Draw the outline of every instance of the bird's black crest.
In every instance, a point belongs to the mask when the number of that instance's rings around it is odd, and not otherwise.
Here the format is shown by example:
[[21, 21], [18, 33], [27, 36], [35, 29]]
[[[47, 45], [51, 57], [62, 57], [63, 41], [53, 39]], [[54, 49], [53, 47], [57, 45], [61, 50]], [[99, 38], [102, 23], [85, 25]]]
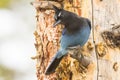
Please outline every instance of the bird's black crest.
[[55, 12], [54, 18], [56, 22], [57, 21], [61, 18], [62, 11], [63, 9], [56, 7], [58, 6], [53, 5], [53, 9]]
[[53, 9], [55, 12], [59, 12], [61, 9], [60, 10], [57, 6], [53, 5]]

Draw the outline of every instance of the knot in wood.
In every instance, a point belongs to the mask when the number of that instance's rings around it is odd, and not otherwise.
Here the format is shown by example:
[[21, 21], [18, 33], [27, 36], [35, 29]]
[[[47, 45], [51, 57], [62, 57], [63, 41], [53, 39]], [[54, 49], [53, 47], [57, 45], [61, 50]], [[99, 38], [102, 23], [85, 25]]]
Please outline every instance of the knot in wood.
[[101, 42], [102, 43], [97, 44], [96, 47], [96, 51], [100, 58], [101, 57], [102, 57], [106, 55], [107, 51], [106, 45]]

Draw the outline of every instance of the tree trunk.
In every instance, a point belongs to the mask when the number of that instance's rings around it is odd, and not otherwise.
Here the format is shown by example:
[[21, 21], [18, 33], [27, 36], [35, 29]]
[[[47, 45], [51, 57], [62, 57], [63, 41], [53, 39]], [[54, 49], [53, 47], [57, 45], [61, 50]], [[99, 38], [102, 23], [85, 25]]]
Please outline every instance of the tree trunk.
[[[31, 4], [36, 8], [36, 13], [37, 25], [36, 30], [34, 33], [36, 42], [35, 45], [37, 53], [38, 54], [34, 57], [31, 58], [37, 59], [36, 70], [37, 68], [37, 73], [38, 80], [120, 80], [120, 72], [119, 68], [120, 60], [120, 22], [119, 24], [120, 18], [120, 1], [118, 0], [93, 0], [93, 18], [92, 15], [92, 5], [91, 0], [57, 0], [52, 0], [48, 2], [49, 1], [43, 0], [37, 0]], [[89, 18], [92, 23], [92, 18], [94, 19], [94, 23], [92, 27], [91, 35], [88, 42], [85, 45], [82, 49], [82, 51], [83, 55], [88, 57], [89, 58], [91, 62], [90, 63], [87, 67], [82, 66], [80, 62], [78, 62], [78, 60], [72, 58], [68, 55], [62, 60], [55, 73], [48, 76], [47, 77], [44, 73], [46, 68], [53, 56], [57, 51], [59, 48], [59, 44], [61, 33], [63, 27], [60, 25], [55, 28], [52, 27], [54, 20], [53, 18], [54, 12], [51, 8], [51, 4], [53, 4], [60, 7], [60, 4], [64, 4], [64, 9], [75, 13], [81, 16]], [[95, 41], [95, 43], [92, 42]]]

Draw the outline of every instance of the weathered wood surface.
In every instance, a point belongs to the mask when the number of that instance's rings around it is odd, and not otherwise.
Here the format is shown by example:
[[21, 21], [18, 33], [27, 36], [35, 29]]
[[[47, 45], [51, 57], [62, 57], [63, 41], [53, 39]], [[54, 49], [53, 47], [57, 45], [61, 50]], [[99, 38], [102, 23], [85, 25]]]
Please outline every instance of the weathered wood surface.
[[[94, 15], [95, 27], [94, 25], [95, 29], [95, 37], [96, 45], [97, 45], [99, 46], [97, 47], [101, 47], [101, 51], [98, 52], [104, 56], [99, 57], [98, 64], [99, 74], [99, 78], [97, 79], [102, 80], [120, 80], [120, 50], [120, 22], [119, 23], [120, 19], [120, 0], [94, 0]], [[115, 29], [116, 26], [119, 26], [119, 27]], [[101, 46], [98, 45], [103, 45]]]
[[[87, 68], [82, 67], [78, 61], [68, 56], [65, 57], [62, 61], [58, 68], [57, 67], [56, 73], [49, 76], [45, 76], [44, 73], [47, 66], [53, 56], [59, 48], [59, 42], [62, 28], [61, 25], [60, 25], [55, 28], [52, 27], [54, 21], [53, 17], [54, 13], [54, 11], [50, 9], [48, 11], [48, 7], [47, 5], [47, 9], [40, 8], [40, 6], [35, 6], [40, 4], [35, 4], [41, 0], [35, 0], [38, 1], [33, 4], [36, 8], [36, 15], [37, 25], [35, 33], [34, 32], [36, 41], [35, 45], [37, 53], [37, 56], [36, 56], [32, 58], [37, 58], [37, 64], [36, 66], [37, 70], [37, 74], [38, 80], [86, 80], [120, 80], [120, 68], [119, 70], [120, 64], [120, 22], [119, 24], [120, 18], [120, 10], [119, 12], [120, 6], [120, 0], [93, 0], [94, 4], [94, 28], [95, 44], [95, 48], [94, 46], [93, 39], [92, 35], [93, 37], [92, 31], [88, 43], [87, 42], [83, 49], [83, 54], [87, 56], [92, 60], [90, 64]], [[89, 18], [91, 21], [92, 17], [92, 13], [91, 0], [67, 0], [63, 1], [64, 5], [64, 9], [74, 12], [79, 15], [82, 16]], [[57, 6], [59, 4], [58, 2]], [[97, 53], [98, 57], [96, 55]]]

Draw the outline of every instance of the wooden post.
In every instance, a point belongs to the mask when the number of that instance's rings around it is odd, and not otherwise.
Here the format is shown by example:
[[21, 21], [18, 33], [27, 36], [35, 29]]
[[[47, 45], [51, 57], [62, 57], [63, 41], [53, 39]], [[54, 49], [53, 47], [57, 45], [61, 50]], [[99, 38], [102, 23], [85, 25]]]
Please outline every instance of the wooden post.
[[[54, 20], [53, 18], [54, 12], [51, 8], [51, 4], [53, 4], [59, 7], [61, 7], [60, 3], [61, 4], [63, 4], [65, 9], [69, 11], [74, 12], [80, 16], [86, 17], [92, 20], [92, 7], [91, 0], [53, 0], [49, 1], [43, 0], [37, 0], [31, 4], [36, 8], [36, 17], [37, 23], [36, 21], [37, 26], [35, 31], [34, 33], [36, 42], [35, 45], [37, 53], [35, 57], [31, 57], [37, 60], [36, 69], [37, 69], [37, 73], [38, 80], [120, 80], [120, 71], [119, 67], [120, 61], [120, 23], [119, 25], [120, 17], [120, 10], [119, 12], [120, 6], [120, 1], [118, 0], [93, 0], [94, 9], [93, 10], [94, 14], [93, 19], [94, 17], [94, 30], [91, 31], [91, 35], [88, 42], [86, 44], [83, 48], [82, 51], [83, 55], [88, 57], [91, 61], [89, 65], [86, 67], [82, 66], [77, 60], [70, 57], [69, 55], [64, 58], [58, 67], [55, 73], [48, 76], [44, 75], [45, 70], [48, 64], [53, 56], [57, 51], [59, 48], [59, 44], [61, 33], [62, 27], [60, 24], [58, 27], [54, 28], [52, 27]], [[93, 43], [93, 36], [95, 36], [95, 43]], [[92, 34], [92, 31], [94, 31], [94, 34]]]

